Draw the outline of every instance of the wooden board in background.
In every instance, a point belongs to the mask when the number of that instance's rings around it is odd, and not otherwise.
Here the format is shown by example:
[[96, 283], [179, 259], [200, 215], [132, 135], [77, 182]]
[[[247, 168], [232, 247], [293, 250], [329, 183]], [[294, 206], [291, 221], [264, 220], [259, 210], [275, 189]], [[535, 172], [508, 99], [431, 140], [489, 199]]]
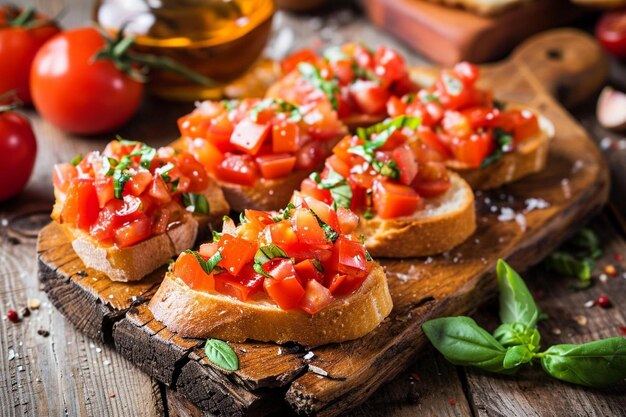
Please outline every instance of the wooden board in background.
[[[283, 397], [291, 408], [301, 413], [331, 416], [339, 414], [363, 401], [380, 386], [408, 366], [426, 342], [419, 327], [425, 320], [442, 315], [465, 314], [474, 310], [495, 291], [496, 283], [493, 273], [495, 262], [500, 257], [506, 258], [521, 271], [540, 260], [577, 226], [607, 200], [608, 174], [601, 156], [582, 128], [552, 99], [542, 85], [550, 80], [537, 80], [525, 65], [539, 62], [546, 57], [545, 37], [535, 51], [537, 58], [526, 57], [522, 62], [510, 61], [485, 69], [485, 82], [495, 88], [498, 98], [522, 104], [538, 110], [555, 124], [557, 133], [551, 148], [548, 170], [507, 187], [477, 197], [479, 227], [476, 236], [449, 253], [432, 258], [397, 261], [384, 259], [395, 307], [389, 319], [373, 332], [359, 340], [316, 348], [314, 358], [309, 361], [303, 360], [304, 352], [292, 346], [278, 347], [272, 344], [254, 343], [233, 344], [241, 360], [241, 369], [230, 374], [208, 363], [201, 348], [203, 340], [181, 339], [152, 318], [142, 302], [152, 294], [152, 290], [110, 285], [94, 271], [83, 268], [55, 225], [45, 226], [39, 240], [40, 274], [48, 293], [55, 304], [68, 304], [90, 293], [97, 299], [80, 310], [67, 308], [63, 311], [70, 321], [82, 325], [83, 330], [91, 334], [103, 334], [104, 340], [111, 340], [122, 354], [154, 377], [170, 386], [205, 410], [226, 415], [264, 414], [283, 402], [276, 400]], [[524, 224], [497, 221], [502, 208], [510, 208], [523, 215]], [[549, 208], [523, 213], [529, 198], [540, 198], [550, 203]], [[561, 60], [549, 67], [561, 73], [560, 82], [579, 73], [558, 66], [569, 61]], [[563, 56], [568, 56], [569, 43], [562, 43], [564, 33], [555, 33]], [[330, 378], [321, 377], [308, 368], [309, 363], [328, 371]], [[105, 308], [113, 328], [103, 327], [101, 308]], [[106, 293], [93, 292], [93, 282], [100, 282]], [[586, 39], [586, 35], [568, 32], [569, 39]], [[590, 50], [583, 51], [585, 56], [594, 56], [593, 44], [589, 44]], [[579, 67], [577, 71], [590, 71], [585, 67]], [[62, 301], [53, 299], [63, 293]], [[534, 50], [527, 45], [526, 52]], [[97, 320], [89, 319], [95, 313]]]
[[529, 36], [544, 30], [572, 23], [577, 18], [582, 16], [584, 12], [567, 0], [536, 0], [511, 9], [492, 17], [480, 16], [468, 11], [422, 0], [365, 0], [363, 4], [370, 19], [373, 23], [396, 36], [420, 53], [436, 62], [448, 65], [464, 60], [480, 63], [500, 58]]

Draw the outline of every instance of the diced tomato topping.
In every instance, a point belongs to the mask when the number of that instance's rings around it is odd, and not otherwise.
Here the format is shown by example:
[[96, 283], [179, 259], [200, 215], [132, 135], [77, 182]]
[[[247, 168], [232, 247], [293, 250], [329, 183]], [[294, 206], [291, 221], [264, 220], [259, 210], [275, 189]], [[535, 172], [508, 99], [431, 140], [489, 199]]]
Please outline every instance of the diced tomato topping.
[[223, 294], [229, 295], [245, 302], [259, 292], [263, 287], [264, 277], [253, 270], [252, 266], [248, 265], [245, 265], [236, 277], [228, 273], [224, 273], [214, 274], [215, 290]]
[[307, 313], [310, 314], [315, 314], [322, 310], [326, 307], [334, 300], [330, 290], [317, 281], [315, 280], [309, 280], [306, 284], [304, 294], [299, 303], [299, 307]]
[[301, 184], [300, 190], [303, 195], [311, 196], [311, 197], [324, 202], [328, 204], [332, 203], [332, 198], [329, 190], [326, 190], [319, 188], [317, 183], [313, 180], [309, 178], [305, 178]]
[[478, 168], [481, 164], [485, 157], [491, 153], [493, 148], [493, 141], [491, 131], [485, 131], [487, 132], [472, 134], [467, 139], [454, 138], [451, 145], [452, 152], [456, 160], [466, 163], [469, 167]]
[[274, 223], [273, 217], [267, 212], [256, 210], [246, 209], [244, 212], [245, 219], [249, 222], [256, 225], [259, 229], [263, 229], [265, 226], [270, 225]]
[[[142, 194], [152, 182], [153, 178], [152, 174], [148, 171], [140, 171], [131, 177], [125, 186], [125, 191], [127, 191], [133, 195], [138, 196]], [[109, 182], [111, 187], [111, 191], [110, 198], [113, 198], [113, 187], [112, 177], [103, 177]]]
[[296, 157], [287, 153], [280, 154], [274, 154], [259, 156], [255, 159], [264, 178], [271, 179], [279, 178], [287, 176], [292, 172], [296, 162]]
[[296, 68], [299, 63], [304, 62], [309, 62], [314, 63], [318, 58], [317, 54], [313, 50], [309, 49], [302, 49], [292, 54], [286, 58], [281, 61], [281, 67], [283, 74], [287, 74]]
[[342, 207], [338, 207], [337, 212], [338, 221], [340, 228], [341, 234], [351, 234], [357, 228], [359, 221], [359, 216], [350, 210]]
[[110, 176], [95, 178], [94, 185], [96, 190], [99, 206], [102, 209], [108, 202], [114, 198], [114, 189], [113, 180]]
[[63, 163], [61, 164], [55, 164], [53, 174], [53, 182], [55, 187], [60, 191], [66, 193], [73, 179], [78, 176], [78, 172], [75, 166], [69, 163]]
[[408, 185], [412, 183], [418, 172], [418, 164], [410, 147], [406, 144], [399, 146], [393, 150], [391, 155], [398, 167], [400, 173], [399, 180], [400, 184]]
[[253, 259], [258, 248], [258, 244], [241, 238], [226, 234], [224, 234], [219, 241], [219, 248], [223, 258], [218, 265], [225, 269], [229, 273], [232, 275], [238, 275], [242, 268]]
[[293, 229], [290, 220], [283, 220], [269, 225], [270, 234], [272, 242], [281, 245], [290, 245], [298, 243], [298, 239]]
[[325, 223], [329, 225], [334, 231], [339, 231], [340, 229], [337, 213], [332, 207], [327, 204], [323, 202], [310, 197], [305, 196], [304, 200], [309, 208]]
[[293, 244], [281, 246], [290, 258], [294, 258], [296, 262], [308, 259], [318, 259], [322, 261], [328, 260], [332, 254], [332, 244], [311, 245], [299, 242]]
[[63, 204], [61, 215], [62, 221], [72, 224], [83, 230], [89, 230], [90, 226], [94, 224], [98, 217], [99, 209], [99, 205], [98, 198], [93, 179], [76, 178], [71, 183], [68, 189], [66, 199]]
[[214, 278], [213, 273], [207, 275], [198, 262], [194, 255], [188, 253], [184, 253], [179, 256], [174, 265], [173, 272], [174, 275], [180, 278], [191, 288], [198, 291], [211, 292], [215, 290]]
[[209, 243], [205, 243], [200, 246], [199, 251], [199, 255], [205, 259], [208, 259], [212, 257], [218, 251], [219, 247], [217, 242], [211, 242]]
[[386, 103], [390, 96], [390, 93], [385, 88], [374, 81], [364, 81], [358, 80], [350, 86], [350, 93], [358, 108], [364, 113], [370, 115], [379, 115], [385, 113]]
[[294, 231], [299, 241], [311, 245], [317, 245], [326, 243], [325, 233], [319, 224], [317, 219], [311, 211], [302, 208], [295, 210], [292, 216], [292, 223]]
[[299, 126], [295, 123], [287, 121], [283, 121], [273, 125], [272, 130], [272, 150], [274, 153], [293, 152], [297, 151], [299, 138]]
[[[294, 268], [299, 279], [302, 284], [303, 284], [310, 280], [315, 280], [323, 284], [324, 277], [324, 273], [319, 269], [324, 269], [316, 258], [315, 260], [310, 259], [306, 259], [294, 265]], [[318, 262], [318, 266], [316, 266], [315, 262]]]
[[226, 154], [225, 158], [215, 169], [215, 173], [218, 178], [224, 181], [248, 186], [252, 186], [259, 177], [259, 175], [256, 164], [249, 155]]
[[118, 246], [123, 248], [124, 247], [131, 246], [148, 238], [152, 235], [151, 220], [148, 216], [142, 215], [141, 217], [125, 225], [120, 227], [115, 230], [115, 241]]
[[399, 217], [412, 215], [421, 205], [421, 197], [411, 188], [385, 181], [378, 181], [374, 184], [373, 191], [374, 189], [373, 201], [376, 214], [383, 219], [389, 219]]
[[367, 265], [364, 245], [359, 242], [348, 239], [345, 235], [341, 235], [334, 244], [331, 258], [325, 262], [325, 267], [332, 271], [341, 272], [345, 274], [360, 276], [368, 276]]
[[263, 269], [272, 277], [264, 280], [263, 285], [266, 292], [270, 298], [279, 305], [282, 309], [287, 310], [297, 308], [305, 292], [296, 275], [295, 268], [289, 259], [275, 259], [263, 265]]
[[271, 124], [259, 124], [246, 119], [237, 124], [230, 139], [231, 143], [235, 148], [254, 156], [259, 151], [270, 131]]

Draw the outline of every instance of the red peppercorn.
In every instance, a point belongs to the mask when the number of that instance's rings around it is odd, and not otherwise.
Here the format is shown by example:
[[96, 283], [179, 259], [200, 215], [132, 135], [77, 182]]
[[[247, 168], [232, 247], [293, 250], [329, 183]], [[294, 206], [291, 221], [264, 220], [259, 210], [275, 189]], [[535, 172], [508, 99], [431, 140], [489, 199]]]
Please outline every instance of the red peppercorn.
[[623, 255], [618, 253], [619, 254], [615, 254], [615, 260], [619, 262], [620, 262], [624, 259]]
[[601, 295], [597, 300], [597, 304], [602, 308], [608, 308], [612, 306], [612, 304], [609, 298], [605, 295]]
[[449, 402], [451, 406], [455, 406], [456, 405], [456, 401], [453, 399], [449, 399]]
[[622, 336], [626, 336], [626, 326], [620, 326], [619, 329]]
[[7, 319], [13, 323], [17, 323], [19, 320], [19, 316], [16, 310], [13, 309], [9, 309], [6, 315]]

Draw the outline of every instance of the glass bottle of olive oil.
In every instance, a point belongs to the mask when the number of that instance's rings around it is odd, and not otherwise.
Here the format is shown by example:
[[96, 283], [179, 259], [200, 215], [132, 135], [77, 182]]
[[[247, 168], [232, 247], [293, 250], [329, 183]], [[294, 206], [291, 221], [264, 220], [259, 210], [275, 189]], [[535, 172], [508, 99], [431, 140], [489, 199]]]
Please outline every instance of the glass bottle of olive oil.
[[[239, 77], [258, 59], [266, 44], [270, 33], [272, 18], [275, 9], [273, 0], [97, 0], [93, 18], [106, 30], [114, 34], [123, 27], [126, 34], [135, 36], [136, 50], [141, 52], [167, 56], [181, 64], [214, 80], [223, 85]], [[219, 98], [222, 93], [221, 87], [209, 88], [192, 82], [173, 73], [153, 70], [150, 76], [150, 88], [153, 93], [164, 98], [186, 101]]]

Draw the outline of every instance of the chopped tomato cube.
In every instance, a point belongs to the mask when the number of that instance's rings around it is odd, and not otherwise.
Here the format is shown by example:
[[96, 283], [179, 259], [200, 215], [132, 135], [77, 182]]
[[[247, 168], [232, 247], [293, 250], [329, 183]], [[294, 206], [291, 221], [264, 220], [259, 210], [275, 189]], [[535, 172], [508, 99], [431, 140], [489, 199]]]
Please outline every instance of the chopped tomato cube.
[[131, 246], [150, 237], [152, 233], [151, 220], [148, 216], [142, 215], [137, 219], [120, 227], [115, 230], [115, 242], [121, 248]]
[[179, 256], [174, 265], [173, 270], [173, 274], [181, 279], [192, 289], [205, 292], [212, 292], [215, 290], [213, 274], [207, 275], [200, 265], [194, 255], [188, 253], [184, 253]]
[[199, 251], [198, 251], [200, 256], [206, 260], [207, 260], [215, 254], [218, 250], [218, 243], [216, 242], [211, 242], [209, 243], [205, 243], [201, 245], [200, 246]]
[[467, 84], [473, 84], [478, 78], [480, 72], [478, 66], [465, 61], [457, 63], [454, 67], [454, 72], [459, 75], [460, 78]]
[[247, 264], [236, 277], [228, 273], [224, 273], [214, 274], [215, 290], [222, 294], [225, 294], [237, 298], [242, 301], [246, 301], [260, 291], [263, 286], [264, 277], [253, 270], [252, 266]]
[[299, 241], [293, 229], [290, 220], [283, 220], [269, 225], [269, 229], [272, 242], [282, 246], [286, 244], [288, 245], [295, 244]]
[[296, 162], [296, 157], [287, 153], [282, 153], [280, 154], [273, 154], [258, 156], [256, 159], [263, 177], [268, 179], [272, 179], [284, 177], [288, 175], [292, 172]]
[[305, 178], [301, 183], [300, 190], [303, 195], [309, 196], [324, 202], [328, 204], [332, 203], [332, 198], [329, 190], [326, 190], [319, 188], [317, 183], [313, 180], [309, 178]]
[[318, 221], [311, 211], [306, 209], [301, 208], [295, 210], [292, 216], [292, 225], [299, 242], [310, 244], [322, 244], [326, 243], [326, 239], [324, 231], [319, 224]]
[[486, 156], [490, 154], [493, 148], [493, 141], [491, 133], [491, 130], [480, 133], [473, 134], [466, 139], [454, 138], [452, 142], [451, 146], [455, 159], [464, 163], [473, 168], [478, 168]]
[[326, 280], [325, 285], [329, 290], [333, 295], [337, 290], [346, 277], [346, 275], [338, 272], [326, 276]]
[[199, 138], [184, 137], [184, 141], [186, 146], [187, 151], [191, 153], [199, 161], [200, 161], [208, 172], [214, 172], [217, 165], [221, 163], [224, 158], [224, 154], [213, 144], [210, 141]]
[[345, 178], [350, 175], [350, 166], [343, 160], [336, 155], [333, 154], [325, 160], [325, 167], [332, 169], [339, 174]]
[[53, 174], [53, 182], [55, 187], [60, 191], [66, 193], [73, 179], [77, 177], [78, 172], [75, 166], [69, 163], [63, 163], [61, 164], [55, 164]]
[[283, 74], [287, 74], [293, 70], [297, 67], [299, 63], [303, 62], [307, 62], [314, 63], [318, 58], [317, 54], [311, 49], [303, 49], [298, 51], [297, 51], [281, 61], [281, 69]]
[[330, 205], [311, 197], [305, 196], [304, 201], [308, 207], [310, 209], [324, 222], [330, 226], [334, 230], [338, 232], [340, 231], [340, 227], [337, 215], [337, 213]]
[[63, 204], [61, 215], [62, 222], [68, 223], [83, 230], [89, 230], [90, 226], [94, 224], [98, 217], [99, 209], [99, 205], [98, 198], [93, 179], [86, 179], [78, 178], [73, 180], [67, 191], [67, 197]]
[[215, 168], [215, 173], [219, 180], [247, 186], [252, 186], [258, 178], [258, 172], [256, 164], [249, 155], [245, 155], [227, 154], [224, 160]]
[[374, 192], [373, 198], [374, 208], [378, 216], [384, 219], [388, 219], [393, 218], [412, 215], [421, 205], [421, 198], [412, 188], [402, 185], [389, 182], [376, 181], [373, 188]]
[[153, 178], [153, 179], [148, 192], [148, 195], [153, 198], [159, 203], [164, 204], [170, 202], [172, 197], [167, 186], [159, 174]]
[[164, 207], [158, 207], [155, 211], [153, 223], [152, 228], [152, 234], [155, 235], [161, 234], [165, 232], [170, 221], [171, 212], [168, 208]]
[[237, 124], [230, 139], [230, 143], [237, 149], [252, 155], [256, 155], [260, 149], [269, 133], [271, 125], [269, 124], [258, 124], [248, 119], [244, 119]]
[[390, 96], [390, 93], [382, 86], [375, 81], [369, 81], [358, 80], [349, 86], [350, 94], [359, 109], [364, 113], [368, 115], [379, 115], [385, 113], [386, 103]]
[[333, 301], [333, 297], [331, 291], [315, 280], [311, 280], [306, 283], [304, 296], [300, 299], [299, 308], [309, 314], [315, 314], [317, 313], [329, 305]]
[[298, 148], [296, 155], [296, 160], [295, 169], [313, 169], [320, 165], [325, 157], [325, 152], [323, 148], [323, 144], [318, 140], [313, 140]]
[[277, 303], [281, 308], [286, 310], [297, 308], [301, 300], [305, 293], [304, 289], [298, 280], [293, 265], [289, 259], [274, 259], [263, 266], [264, 270], [273, 278], [266, 278], [263, 284], [265, 290], [269, 297]]
[[96, 190], [99, 206], [102, 209], [108, 202], [114, 198], [114, 191], [113, 178], [110, 176], [104, 176], [106, 177], [95, 178], [94, 185]]
[[[150, 184], [153, 178], [152, 174], [148, 171], [139, 171], [133, 175], [125, 185], [123, 190], [135, 196], [138, 196], [142, 194]], [[105, 178], [111, 178], [110, 176]]]
[[401, 184], [408, 185], [412, 183], [418, 172], [418, 164], [410, 147], [406, 143], [400, 146], [399, 146], [393, 150], [391, 156], [397, 165], [400, 172], [399, 181]]
[[418, 179], [412, 184], [413, 188], [420, 196], [428, 198], [435, 197], [444, 193], [450, 188], [451, 184], [449, 180], [429, 181], [422, 181]]
[[339, 272], [350, 275], [361, 276], [368, 274], [368, 269], [364, 246], [359, 242], [351, 240], [344, 235], [341, 235], [336, 241], [334, 245], [331, 258], [324, 264], [329, 270]]
[[342, 207], [338, 207], [337, 212], [338, 223], [339, 223], [341, 234], [351, 234], [355, 230], [358, 225], [359, 221], [359, 216], [350, 210]]
[[244, 215], [247, 221], [254, 224], [261, 229], [268, 225], [275, 223], [272, 217], [268, 212], [256, 210], [247, 209], [244, 211]]
[[332, 244], [311, 245], [305, 243], [299, 242], [292, 244], [286, 244], [281, 246], [290, 258], [294, 258], [296, 262], [299, 262], [308, 259], [317, 259], [323, 262], [331, 257], [332, 253]]
[[258, 244], [244, 239], [227, 234], [224, 234], [219, 241], [219, 248], [223, 258], [218, 265], [226, 269], [227, 272], [236, 276], [247, 263], [251, 262], [258, 248]]
[[287, 121], [283, 121], [273, 125], [272, 130], [272, 151], [275, 153], [294, 152], [298, 149], [299, 131], [299, 126], [295, 123]]
[[303, 285], [310, 280], [315, 280], [323, 284], [324, 278], [324, 273], [315, 266], [314, 261], [310, 259], [306, 259], [294, 265], [294, 268], [298, 277]]

